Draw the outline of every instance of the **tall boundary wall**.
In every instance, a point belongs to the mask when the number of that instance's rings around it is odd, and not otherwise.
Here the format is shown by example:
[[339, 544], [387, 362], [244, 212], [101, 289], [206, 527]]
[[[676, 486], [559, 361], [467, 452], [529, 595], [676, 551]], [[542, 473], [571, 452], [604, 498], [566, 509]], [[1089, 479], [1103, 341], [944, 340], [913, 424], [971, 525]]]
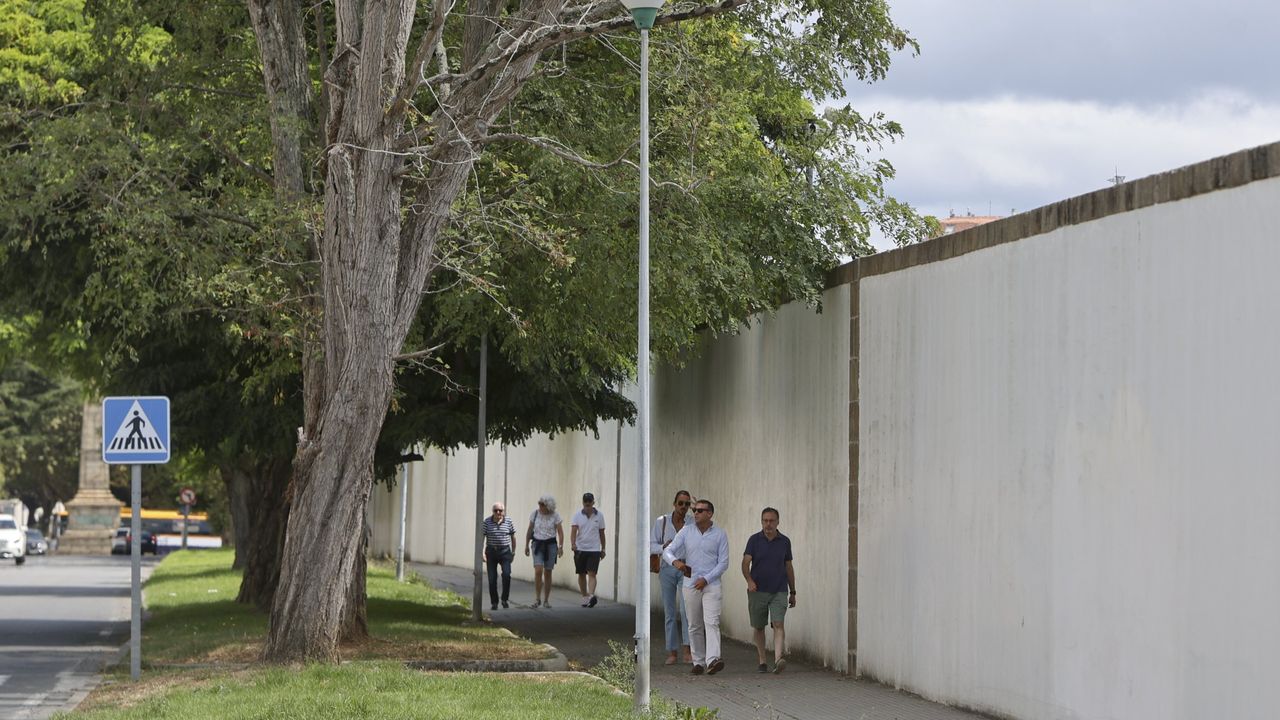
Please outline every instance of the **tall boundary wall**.
[[[675, 492], [683, 488], [716, 504], [715, 521], [728, 533], [732, 561], [726, 573], [722, 630], [727, 636], [750, 641], [745, 585], [740, 570], [741, 553], [750, 534], [759, 531], [759, 512], [768, 505], [780, 510], [782, 531], [794, 541], [799, 606], [787, 634], [788, 645], [832, 667], [847, 670], [848, 621], [846, 584], [848, 511], [848, 409], [849, 285], [837, 285], [824, 292], [822, 313], [795, 302], [754, 320], [740, 335], [705, 339], [682, 369], [657, 372], [652, 391], [651, 479], [653, 516], [670, 511]], [[503, 500], [522, 540], [540, 494], [555, 496], [568, 543], [569, 521], [585, 491], [593, 492], [606, 520], [607, 556], [598, 574], [598, 596], [631, 603], [635, 591], [637, 562], [649, 552], [636, 550], [636, 497], [637, 437], [632, 425], [602, 424], [597, 432], [534, 437], [523, 446], [486, 449], [485, 510], [496, 500]], [[406, 552], [410, 559], [466, 567], [473, 565], [477, 452], [465, 448], [449, 455], [433, 450], [410, 470]], [[399, 490], [375, 492], [371, 507], [372, 552], [394, 554], [399, 524]], [[577, 588], [568, 551], [552, 573], [556, 585]], [[512, 574], [532, 581], [532, 567], [520, 546]], [[652, 576], [651, 600], [660, 608], [657, 578]], [[590, 612], [574, 606], [551, 612]], [[533, 598], [512, 598], [521, 604]]]
[[[726, 577], [725, 632], [747, 641], [745, 590], [736, 562], [764, 504], [781, 508], [783, 529], [795, 542], [800, 604], [788, 623], [789, 646], [838, 670], [855, 673], [947, 703], [1016, 718], [1272, 717], [1280, 702], [1274, 649], [1280, 642], [1280, 492], [1279, 334], [1272, 330], [1280, 287], [1270, 276], [1280, 260], [1280, 146], [1279, 142], [1092, 193], [977, 228], [846, 264], [831, 274], [821, 313], [794, 303], [754, 320], [736, 337], [707, 338], [685, 368], [655, 374], [652, 503], [656, 514], [680, 487], [713, 500], [734, 554]], [[504, 499], [522, 534], [538, 494], [555, 493], [567, 523], [583, 490], [594, 491], [610, 522], [610, 558], [601, 570], [601, 596], [631, 601], [636, 567], [633, 428], [610, 423], [598, 433], [536, 438], [522, 447], [488, 449], [486, 499]], [[474, 549], [475, 452], [431, 453], [411, 470], [408, 556], [468, 568]], [[371, 506], [375, 553], [394, 550], [399, 495], [378, 492]], [[573, 585], [571, 562], [556, 568], [557, 584]], [[531, 578], [529, 562], [518, 554], [516, 575]]]

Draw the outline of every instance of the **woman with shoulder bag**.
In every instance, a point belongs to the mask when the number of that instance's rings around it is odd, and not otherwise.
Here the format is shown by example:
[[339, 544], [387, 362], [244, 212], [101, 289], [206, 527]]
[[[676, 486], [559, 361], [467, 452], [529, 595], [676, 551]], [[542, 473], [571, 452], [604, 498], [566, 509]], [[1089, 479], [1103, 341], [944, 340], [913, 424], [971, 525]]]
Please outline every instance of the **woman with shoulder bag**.
[[563, 555], [563, 535], [562, 520], [556, 511], [556, 502], [554, 497], [548, 494], [541, 497], [538, 501], [538, 507], [531, 515], [526, 537], [525, 556], [532, 555], [535, 579], [535, 599], [532, 607], [551, 607], [549, 600], [552, 584], [552, 572], [558, 558]]
[[677, 662], [677, 649], [683, 650], [683, 662], [688, 663], [692, 661], [689, 643], [688, 625], [679, 589], [684, 577], [682, 573], [660, 557], [663, 551], [686, 525], [688, 511], [693, 502], [690, 492], [681, 489], [674, 496], [672, 513], [662, 515], [655, 519], [650, 536], [650, 556], [651, 570], [659, 574], [664, 611], [666, 659], [665, 664], [672, 665]]

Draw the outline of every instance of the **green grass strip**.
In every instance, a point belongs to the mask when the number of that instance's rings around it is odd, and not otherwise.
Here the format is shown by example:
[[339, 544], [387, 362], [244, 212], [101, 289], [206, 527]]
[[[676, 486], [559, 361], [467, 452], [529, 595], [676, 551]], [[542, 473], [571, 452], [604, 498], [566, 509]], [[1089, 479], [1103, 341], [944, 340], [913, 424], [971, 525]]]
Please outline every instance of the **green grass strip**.
[[[267, 616], [251, 606], [235, 603], [242, 573], [232, 569], [233, 550], [173, 552], [155, 569], [144, 588], [144, 599], [149, 615], [144, 627], [143, 655], [144, 667], [193, 663], [245, 663], [257, 661], [267, 630]], [[343, 660], [368, 659], [542, 659], [548, 655], [545, 649], [488, 624], [471, 624], [468, 601], [454, 593], [433, 588], [416, 578], [409, 582], [397, 582], [389, 565], [371, 564], [367, 576], [369, 642], [340, 648]]]
[[197, 718], [201, 720], [320, 719], [376, 718], [498, 720], [564, 720], [572, 718], [629, 718], [632, 700], [616, 694], [602, 682], [579, 676], [537, 676], [415, 672], [393, 662], [369, 662], [332, 666], [313, 665], [303, 668], [260, 668], [230, 673], [187, 673], [162, 692], [150, 694], [137, 703], [77, 712], [73, 717], [88, 720], [153, 720], [159, 718]]

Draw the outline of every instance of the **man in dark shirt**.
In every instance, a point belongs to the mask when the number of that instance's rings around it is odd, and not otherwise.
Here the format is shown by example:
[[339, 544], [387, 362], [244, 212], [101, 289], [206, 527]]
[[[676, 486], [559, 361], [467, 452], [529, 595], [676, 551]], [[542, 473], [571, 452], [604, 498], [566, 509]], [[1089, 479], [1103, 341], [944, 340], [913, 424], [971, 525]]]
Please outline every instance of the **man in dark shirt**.
[[747, 584], [750, 622], [754, 630], [754, 641], [757, 649], [759, 673], [769, 672], [766, 662], [765, 625], [767, 621], [774, 629], [774, 673], [781, 672], [786, 666], [784, 620], [787, 607], [795, 608], [796, 602], [796, 586], [790, 539], [778, 532], [779, 512], [771, 507], [766, 507], [761, 514], [762, 531], [751, 536], [746, 545], [741, 569]]

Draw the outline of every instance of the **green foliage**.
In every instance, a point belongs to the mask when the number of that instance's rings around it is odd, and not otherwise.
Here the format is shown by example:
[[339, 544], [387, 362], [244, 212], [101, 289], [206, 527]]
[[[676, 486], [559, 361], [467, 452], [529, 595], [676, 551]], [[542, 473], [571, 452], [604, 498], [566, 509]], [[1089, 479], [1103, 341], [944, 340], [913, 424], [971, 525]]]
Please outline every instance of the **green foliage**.
[[[298, 294], [297, 261], [305, 244], [295, 239], [303, 211], [276, 207], [261, 167], [269, 167], [269, 138], [251, 35], [243, 28], [244, 6], [213, 5], [196, 14], [173, 5], [166, 14], [147, 14], [156, 5], [97, 1], [84, 13], [83, 3], [11, 3], [5, 6], [14, 18], [24, 13], [32, 44], [38, 45], [39, 16], [55, 5], [66, 5], [63, 20], [77, 28], [86, 50], [78, 65], [47, 66], [45, 79], [53, 84], [63, 72], [81, 88], [74, 105], [50, 96], [6, 96], [0, 127], [7, 149], [0, 153], [0, 171], [13, 180], [0, 186], [0, 318], [22, 318], [25, 352], [44, 366], [66, 370], [102, 394], [168, 394], [174, 401], [175, 464], [147, 474], [144, 493], [150, 506], [172, 507], [178, 486], [194, 485], [218, 526], [226, 527], [225, 497], [210, 469], [232, 459], [292, 452], [292, 429], [298, 425], [299, 366], [287, 337], [297, 329], [301, 309], [285, 300]], [[207, 44], [178, 44], [199, 35]]]
[[[322, 228], [320, 148], [311, 148], [310, 195], [294, 203], [278, 203], [272, 186], [271, 121], [256, 44], [244, 3], [191, 5], [163, 0], [0, 0], [0, 173], [9, 180], [0, 187], [0, 324], [22, 325], [28, 355], [100, 392], [166, 394], [174, 398], [174, 432], [186, 466], [155, 487], [160, 498], [176, 483], [205, 482], [209, 468], [290, 455], [300, 418], [302, 340], [317, 327], [312, 236]], [[387, 477], [403, 447], [422, 441], [445, 448], [474, 443], [479, 336], [490, 336], [490, 437], [517, 443], [535, 432], [596, 429], [599, 419], [629, 418], [635, 411], [619, 390], [635, 374], [636, 178], [634, 164], [637, 115], [636, 36], [629, 32], [560, 47], [543, 58], [539, 72], [490, 130], [539, 137], [602, 163], [589, 168], [525, 143], [490, 144], [480, 157], [448, 237], [440, 239], [440, 266], [404, 351], [436, 350], [399, 368], [396, 395], [379, 444], [379, 469]], [[881, 115], [817, 107], [841, 92], [844, 72], [870, 81], [884, 75], [891, 50], [914, 46], [879, 0], [802, 0], [749, 6], [737, 14], [656, 29], [653, 34], [652, 341], [657, 359], [676, 363], [697, 344], [699, 331], [735, 332], [745, 319], [792, 299], [817, 304], [825, 273], [842, 258], [865, 253], [872, 222], [903, 243], [925, 233], [911, 209], [882, 193], [892, 167], [867, 160], [866, 151], [901, 136], [901, 128]], [[424, 121], [436, 102], [424, 92], [412, 122]], [[444, 37], [457, 61], [456, 20]], [[329, 22], [330, 5], [321, 3], [310, 20]], [[313, 53], [312, 79], [318, 89], [322, 67]], [[404, 184], [411, 192], [422, 179], [410, 170]]]
[[19, 496], [28, 507], [51, 510], [54, 503], [71, 499], [77, 486], [83, 393], [77, 384], [67, 379], [49, 375], [23, 359], [12, 359], [0, 365], [0, 497]]
[[[315, 219], [314, 209], [277, 207], [266, 183], [272, 147], [256, 52], [243, 5], [215, 5], [198, 14], [165, 0], [96, 0], [87, 19], [76, 3], [7, 3], [28, 10], [21, 27], [34, 26], [41, 12], [75, 28], [84, 49], [80, 66], [48, 65], [45, 80], [74, 79], [87, 102], [8, 127], [22, 151], [5, 155], [0, 170], [19, 181], [0, 194], [0, 253], [10, 253], [1, 281], [29, 290], [12, 304], [41, 307], [41, 337], [73, 361], [78, 375], [116, 384], [122, 367], [146, 365], [143, 348], [157, 335], [182, 347], [229, 344], [245, 411], [287, 393], [309, 311], [297, 302], [310, 286], [304, 223]], [[824, 273], [842, 257], [864, 253], [871, 221], [904, 239], [920, 233], [910, 209], [882, 195], [891, 167], [863, 161], [860, 150], [896, 138], [901, 128], [879, 116], [832, 109], [819, 119], [813, 103], [836, 94], [842, 71], [872, 80], [884, 74], [890, 49], [912, 44], [891, 22], [882, 2], [805, 1], [659, 29], [654, 33], [653, 102], [653, 345], [660, 358], [676, 362], [702, 328], [731, 333], [745, 317], [794, 298], [816, 303]], [[440, 354], [402, 372], [401, 407], [445, 406], [447, 414], [422, 435], [445, 447], [464, 440], [469, 419], [456, 399], [474, 393], [474, 376], [458, 370], [474, 354], [480, 332], [493, 333], [495, 360], [506, 363], [517, 388], [544, 389], [517, 410], [526, 414], [567, 393], [574, 398], [533, 420], [504, 423], [501, 408], [491, 419], [503, 438], [517, 440], [533, 431], [593, 427], [596, 418], [629, 417], [632, 408], [615, 393], [634, 364], [635, 174], [628, 165], [586, 169], [531, 146], [491, 147], [478, 166], [471, 194], [459, 203], [454, 232], [444, 244], [446, 262], [407, 350], [441, 345]], [[504, 129], [546, 137], [595, 158], [614, 159], [635, 146], [635, 35], [627, 34], [572, 45], [546, 58], [545, 69], [499, 120]], [[51, 46], [47, 20], [24, 34]], [[188, 331], [198, 312], [222, 329]]]
[[597, 665], [591, 669], [591, 673], [604, 680], [612, 686], [620, 690], [627, 691], [634, 688], [635, 664], [635, 654], [632, 648], [613, 640], [607, 640], [611, 652]]
[[[610, 654], [592, 669], [591, 673], [602, 679], [610, 685], [625, 692], [631, 692], [635, 686], [635, 654], [632, 648], [613, 640], [608, 640]], [[719, 717], [718, 709], [703, 707], [691, 707], [666, 699], [655, 691], [651, 693], [649, 711], [643, 717], [655, 720], [714, 720]]]
[[[653, 34], [652, 64], [651, 331], [652, 350], [660, 361], [676, 363], [696, 344], [698, 332], [735, 333], [746, 318], [794, 299], [817, 304], [826, 272], [846, 257], [871, 252], [867, 239], [873, 222], [904, 243], [924, 236], [924, 227], [911, 209], [882, 193], [893, 169], [884, 162], [867, 162], [864, 151], [901, 136], [901, 128], [878, 114], [864, 116], [848, 108], [828, 110], [819, 117], [812, 100], [826, 80], [802, 78], [779, 57], [797, 58], [802, 45], [768, 45], [748, 31], [759, 26], [747, 18], [723, 17], [661, 28]], [[629, 34], [574, 44], [547, 59], [546, 69], [499, 118], [495, 130], [541, 139], [606, 165], [587, 167], [523, 142], [492, 146], [477, 164], [475, 181], [461, 205], [448, 248], [449, 266], [440, 272], [416, 345], [429, 345], [433, 339], [497, 332], [501, 353], [526, 367], [560, 367], [566, 376], [617, 388], [635, 371], [637, 194], [634, 165], [607, 161], [634, 157], [637, 129], [636, 38]]]
[[81, 79], [86, 67], [92, 64], [90, 25], [83, 13], [84, 0], [0, 0], [0, 99], [11, 108], [23, 108], [52, 103], [66, 104], [76, 101], [84, 94]]

